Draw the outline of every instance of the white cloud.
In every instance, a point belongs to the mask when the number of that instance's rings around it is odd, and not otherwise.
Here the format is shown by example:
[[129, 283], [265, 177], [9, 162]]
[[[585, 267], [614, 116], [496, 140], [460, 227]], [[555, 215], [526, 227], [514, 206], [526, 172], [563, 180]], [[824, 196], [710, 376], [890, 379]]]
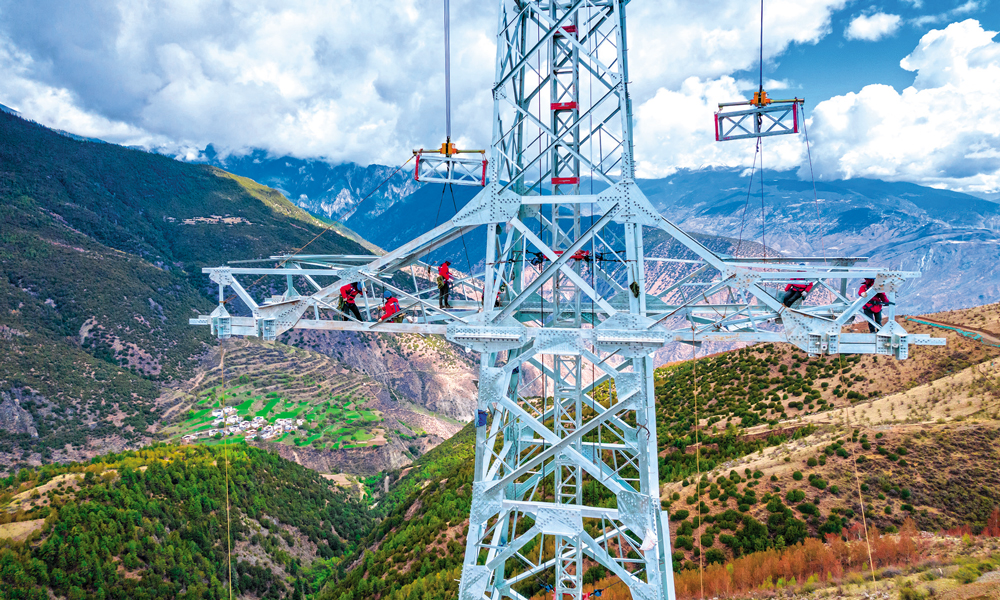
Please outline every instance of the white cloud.
[[969, 19], [925, 34], [914, 51], [900, 62], [903, 68], [917, 73], [913, 86], [899, 92], [887, 85], [868, 85], [858, 92], [832, 98], [819, 104], [813, 113], [814, 152], [818, 173], [825, 178], [870, 177], [889, 180], [902, 180], [940, 187], [973, 191], [1000, 190], [1000, 126], [996, 117], [1000, 112], [1000, 43], [992, 41], [997, 32], [985, 31], [976, 20]]
[[[704, 81], [692, 76], [676, 92], [661, 88], [654, 97], [637, 109], [634, 141], [640, 177], [660, 177], [668, 175], [679, 169], [696, 169], [715, 166], [733, 167], [753, 164], [755, 152], [755, 140], [715, 142], [714, 115], [720, 101], [732, 100], [744, 97], [742, 84], [730, 77]], [[765, 168], [772, 169], [799, 165], [804, 152], [802, 139], [797, 136], [775, 136], [763, 140]]]
[[891, 35], [897, 31], [901, 24], [901, 16], [879, 12], [869, 15], [861, 15], [853, 19], [845, 31], [845, 37], [850, 40], [876, 41]]
[[[443, 136], [443, 68], [440, 0], [357, 0], [331, 3], [326, 0], [119, 0], [35, 1], [0, 0], [0, 77], [0, 100], [42, 123], [120, 143], [167, 147], [181, 155], [212, 142], [223, 151], [260, 147], [277, 154], [391, 164], [402, 162], [413, 147], [437, 145]], [[708, 82], [756, 65], [760, 6], [744, 0], [719, 0], [710, 11], [685, 0], [632, 3], [628, 7], [632, 95], [637, 107], [666, 90], [678, 90], [692, 74]], [[482, 0], [452, 0], [453, 127], [460, 145], [480, 147], [490, 142], [496, 3]], [[765, 60], [772, 60], [793, 44], [814, 43], [830, 31], [830, 12], [843, 7], [847, 0], [769, 0], [765, 12]]]

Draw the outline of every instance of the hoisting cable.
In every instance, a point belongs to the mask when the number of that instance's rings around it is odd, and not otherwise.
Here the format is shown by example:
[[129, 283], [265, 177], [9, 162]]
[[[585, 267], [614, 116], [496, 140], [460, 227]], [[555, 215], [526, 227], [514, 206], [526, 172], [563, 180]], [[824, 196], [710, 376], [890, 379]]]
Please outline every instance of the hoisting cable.
[[[694, 386], [693, 394], [694, 402], [696, 466], [695, 495], [697, 499], [699, 527], [703, 524], [704, 518], [701, 512], [700, 459], [700, 425], [698, 409], [698, 385], [697, 362], [697, 347], [694, 339], [695, 331], [694, 322], [691, 323], [692, 341], [692, 362]], [[700, 589], [700, 599], [705, 600], [704, 587], [703, 546], [701, 540], [701, 535], [698, 535], [698, 558]]]
[[806, 120], [804, 101], [802, 107], [802, 122], [807, 150], [807, 154], [814, 196], [814, 201], [817, 217], [817, 223], [820, 227], [821, 246], [823, 251], [824, 264], [828, 264], [827, 255], [827, 250], [824, 239], [825, 228], [822, 222], [818, 200], [818, 194], [814, 172], [813, 163], [811, 156], [811, 151]]
[[[765, 238], [766, 220], [765, 216], [764, 195], [764, 174], [763, 159], [762, 138], [757, 137], [757, 147], [760, 154], [760, 175], [761, 197], [762, 243], [762, 252], [765, 260], [767, 257], [767, 250]], [[764, 0], [761, 0], [760, 7], [760, 32], [759, 55], [759, 101], [763, 102], [764, 97], [763, 82], [763, 43], [764, 21]], [[757, 116], [758, 124], [758, 132], [760, 129], [759, 123], [762, 119], [759, 113]]]
[[740, 252], [742, 245], [742, 241], [749, 203], [752, 191], [753, 178], [756, 171], [757, 157], [760, 151], [760, 141], [758, 137], [751, 170], [750, 179], [748, 185], [747, 194], [742, 216], [738, 242], [736, 249], [734, 253], [736, 257], [740, 257]]
[[225, 351], [223, 348], [220, 359], [222, 399], [221, 404], [223, 411], [224, 425], [223, 440], [225, 464], [226, 506], [227, 534], [227, 553], [229, 588], [229, 598], [232, 600], [233, 595], [232, 582], [232, 562], [231, 529], [229, 488], [230, 481], [229, 470], [228, 439], [225, 432], [227, 417], [225, 410], [226, 405], [225, 366]]
[[[471, 276], [473, 272], [473, 265], [470, 258], [464, 236], [464, 230], [460, 235], [469, 270], [469, 275]], [[454, 193], [453, 185], [450, 183], [446, 185], [450, 191], [452, 201], [456, 217], [459, 211]], [[482, 301], [485, 303], [485, 296]]]
[[766, 227], [765, 204], [764, 196], [765, 192], [764, 187], [764, 178], [763, 155], [762, 140], [758, 137], [758, 143], [760, 146], [760, 166], [761, 166], [759, 179], [760, 183], [761, 210], [762, 232], [762, 252], [765, 260], [767, 257], [767, 250], [765, 237]]
[[[853, 468], [858, 496], [863, 528], [865, 532], [865, 539], [873, 585], [877, 586], [877, 582], [874, 569], [873, 559], [870, 539], [866, 519], [865, 510], [860, 481], [857, 465], [855, 443], [852, 441], [851, 447]], [[848, 398], [845, 414], [848, 429], [853, 437], [853, 427], [850, 420], [851, 400]], [[838, 354], [839, 358], [840, 370], [839, 377], [843, 377], [844, 364], [843, 361], [843, 354]]]

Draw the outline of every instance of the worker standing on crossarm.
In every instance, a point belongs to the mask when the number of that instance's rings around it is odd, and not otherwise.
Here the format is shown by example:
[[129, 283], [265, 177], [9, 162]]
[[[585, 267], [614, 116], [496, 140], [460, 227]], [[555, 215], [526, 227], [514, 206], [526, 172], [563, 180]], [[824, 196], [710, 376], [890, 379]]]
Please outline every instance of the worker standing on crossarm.
[[[341, 298], [340, 307], [341, 312], [350, 313], [359, 321], [364, 321], [356, 304], [356, 297], [361, 293], [357, 281], [343, 286], [340, 289]], [[349, 320], [346, 315], [342, 318], [345, 321]]]
[[[786, 285], [782, 301], [783, 305], [787, 307], [791, 307], [797, 302], [801, 303], [814, 286], [815, 282], [807, 283], [790, 283]], [[792, 278], [792, 281], [802, 281], [802, 278]], [[803, 262], [798, 266], [806, 266]]]
[[391, 291], [385, 290], [383, 294], [384, 304], [382, 311], [381, 321], [389, 321], [398, 323], [402, 321], [404, 315], [401, 311], [398, 299], [394, 297]]
[[[864, 306], [863, 310], [864, 314], [872, 320], [875, 324], [871, 322], [868, 323], [870, 333], [877, 333], [876, 323], [880, 327], [882, 326], [881, 315], [882, 306], [894, 304], [887, 299], [884, 293], [879, 292]], [[866, 295], [867, 291], [873, 286], [875, 282], [874, 278], [866, 278], [858, 291], [859, 298]]]
[[439, 291], [439, 308], [452, 308], [449, 301], [449, 297], [452, 278], [449, 267], [451, 261], [444, 261], [438, 270], [438, 274], [437, 283]]

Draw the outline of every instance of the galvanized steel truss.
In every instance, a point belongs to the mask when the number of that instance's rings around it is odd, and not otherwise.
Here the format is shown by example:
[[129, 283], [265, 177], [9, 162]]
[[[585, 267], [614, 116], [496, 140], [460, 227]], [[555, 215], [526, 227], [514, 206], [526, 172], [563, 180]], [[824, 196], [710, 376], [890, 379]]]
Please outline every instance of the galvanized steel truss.
[[[885, 307], [890, 319], [873, 334], [843, 332], [877, 292], [890, 298], [916, 273], [860, 266], [857, 258], [738, 258], [715, 253], [659, 215], [635, 184], [626, 55], [624, 2], [617, 0], [500, 0], [493, 129], [488, 185], [452, 219], [382, 257], [278, 255], [279, 269], [233, 266], [204, 269], [219, 286], [219, 308], [191, 323], [210, 325], [218, 336], [247, 335], [273, 339], [290, 328], [438, 334], [481, 355], [478, 408], [489, 417], [477, 432], [472, 508], [460, 590], [461, 600], [522, 598], [548, 585], [560, 600], [581, 598], [584, 568], [599, 563], [628, 586], [635, 599], [674, 599], [667, 516], [659, 504], [652, 352], [670, 342], [788, 342], [811, 354], [874, 353], [906, 358], [910, 344], [938, 344], [944, 341], [909, 334], [893, 320], [894, 306]], [[433, 275], [419, 258], [476, 229], [485, 229], [486, 258], [482, 274], [462, 275], [454, 287], [452, 308], [438, 307]], [[286, 293], [258, 304], [236, 278], [243, 276], [283, 276]], [[643, 233], [659, 229], [686, 248], [682, 256], [646, 258]], [[407, 318], [400, 324], [374, 319], [375, 289], [391, 289], [399, 299]], [[362, 282], [364, 323], [344, 314], [335, 306], [341, 284]], [[814, 282], [812, 300], [787, 307], [780, 300], [784, 284]], [[646, 282], [647, 268], [668, 265], [678, 272], [669, 286]], [[228, 287], [248, 306], [250, 316], [231, 316], [224, 305]], [[849, 279], [875, 278], [865, 297], [855, 298], [848, 292]], [[410, 274], [407, 286], [389, 277], [401, 271]], [[310, 295], [297, 292], [295, 282], [312, 287]]]

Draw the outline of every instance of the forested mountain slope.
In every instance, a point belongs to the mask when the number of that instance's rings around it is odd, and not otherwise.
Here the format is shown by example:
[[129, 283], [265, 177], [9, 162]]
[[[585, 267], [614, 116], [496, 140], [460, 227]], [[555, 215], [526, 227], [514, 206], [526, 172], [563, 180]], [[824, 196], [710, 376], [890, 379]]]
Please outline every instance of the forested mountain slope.
[[[181, 163], [165, 157], [108, 144], [77, 141], [7, 113], [0, 113], [0, 343], [0, 464], [85, 457], [142, 442], [158, 419], [157, 399], [162, 382], [192, 375], [198, 355], [212, 342], [206, 328], [189, 327], [187, 318], [212, 309], [212, 287], [200, 268], [235, 258], [253, 258], [296, 249], [321, 232], [321, 224], [275, 191], [211, 167]], [[329, 231], [310, 246], [314, 252], [365, 253], [361, 245]]]
[[304, 575], [313, 564], [334, 560], [355, 548], [371, 524], [366, 508], [332, 486], [316, 473], [264, 451], [242, 445], [206, 447], [160, 447], [105, 456], [87, 463], [26, 470], [0, 481], [0, 529], [2, 535], [17, 527], [16, 541], [0, 541], [0, 598], [46, 600], [52, 596], [74, 599], [228, 598], [230, 539], [232, 550], [233, 597], [302, 599], [310, 590], [310, 578]]
[[[990, 477], [1000, 466], [997, 442], [1000, 438], [1000, 349], [949, 331], [906, 322], [908, 329], [948, 337], [947, 348], [917, 347], [907, 362], [872, 356], [810, 357], [786, 345], [761, 345], [698, 359], [663, 367], [656, 370], [657, 426], [662, 506], [671, 513], [675, 570], [696, 568], [697, 556], [716, 563], [755, 551], [790, 546], [805, 539], [860, 526], [860, 505], [851, 467], [856, 456], [868, 524], [890, 532], [911, 517], [920, 529], [934, 530], [968, 524], [976, 531], [984, 528], [1000, 496]], [[384, 504], [388, 515], [368, 536], [358, 553], [328, 576], [318, 597], [342, 600], [456, 597], [472, 493], [474, 428], [470, 425], [454, 438], [423, 456], [411, 469], [403, 470]], [[956, 325], [1000, 333], [1000, 304], [931, 316]], [[540, 581], [527, 581], [520, 591], [528, 597], [542, 591]], [[598, 568], [586, 575], [589, 583], [601, 581], [605, 574]], [[698, 397], [699, 427], [695, 428], [694, 401]]]

